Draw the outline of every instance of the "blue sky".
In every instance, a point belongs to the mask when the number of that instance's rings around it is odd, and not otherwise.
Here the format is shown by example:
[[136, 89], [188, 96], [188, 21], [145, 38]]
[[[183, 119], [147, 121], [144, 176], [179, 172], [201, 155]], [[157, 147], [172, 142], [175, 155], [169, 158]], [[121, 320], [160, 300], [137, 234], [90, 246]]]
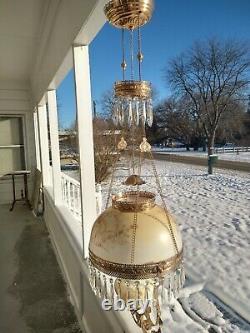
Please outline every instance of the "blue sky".
[[[155, 9], [152, 20], [147, 25], [142, 28], [142, 45], [144, 57], [143, 66], [143, 79], [151, 81], [158, 93], [158, 99], [163, 99], [170, 93], [169, 88], [163, 77], [164, 68], [168, 65], [169, 60], [185, 51], [188, 48], [197, 40], [202, 40], [213, 37], [220, 39], [237, 39], [250, 42], [250, 0], [155, 0]], [[92, 98], [97, 101], [97, 112], [101, 113], [101, 105], [100, 101], [104, 92], [108, 90], [112, 89], [113, 82], [122, 78], [120, 66], [121, 60], [121, 35], [120, 30], [114, 28], [107, 23], [96, 37], [90, 46], [90, 57], [92, 88]], [[74, 89], [73, 75], [72, 70], [61, 84], [57, 92], [59, 109], [60, 126], [67, 127], [73, 122], [75, 115]]]

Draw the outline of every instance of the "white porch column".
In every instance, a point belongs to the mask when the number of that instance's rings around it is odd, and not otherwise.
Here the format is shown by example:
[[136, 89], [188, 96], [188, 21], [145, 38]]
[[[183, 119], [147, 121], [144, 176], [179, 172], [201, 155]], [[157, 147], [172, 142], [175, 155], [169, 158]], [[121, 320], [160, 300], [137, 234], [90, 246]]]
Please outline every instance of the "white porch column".
[[40, 153], [40, 142], [39, 138], [38, 123], [38, 115], [36, 109], [33, 114], [34, 128], [35, 141], [36, 159], [36, 165], [37, 169], [41, 171]]
[[51, 90], [47, 92], [48, 108], [49, 119], [50, 133], [51, 148], [52, 166], [53, 188], [54, 199], [55, 205], [60, 205], [62, 200], [61, 181], [60, 155], [59, 145], [58, 124], [57, 104], [56, 95], [56, 90]]
[[50, 186], [51, 184], [50, 170], [49, 155], [48, 133], [48, 126], [47, 115], [46, 104], [45, 104], [41, 106], [38, 106], [38, 125], [40, 141], [41, 162], [42, 177], [43, 181], [43, 186]]
[[88, 46], [73, 46], [74, 71], [75, 77], [76, 108], [77, 112], [77, 122], [78, 138], [80, 161], [80, 176], [81, 192], [82, 214], [83, 240], [83, 256], [86, 258], [88, 254], [88, 248], [91, 230], [96, 217], [96, 205], [95, 182], [94, 153], [92, 118], [92, 110], [91, 87], [90, 78], [89, 59]]

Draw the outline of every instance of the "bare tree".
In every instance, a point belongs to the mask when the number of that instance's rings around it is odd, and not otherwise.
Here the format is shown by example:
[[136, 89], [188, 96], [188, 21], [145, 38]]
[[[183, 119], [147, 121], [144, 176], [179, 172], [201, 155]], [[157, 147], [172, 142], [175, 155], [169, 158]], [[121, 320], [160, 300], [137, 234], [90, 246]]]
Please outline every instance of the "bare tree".
[[246, 111], [246, 107], [240, 102], [232, 102], [230, 106], [231, 107], [227, 109], [227, 111], [222, 114], [220, 123], [216, 132], [216, 139], [217, 141], [222, 143], [231, 142], [236, 143], [234, 142], [240, 143], [240, 142], [245, 134], [244, 127], [244, 122]]
[[235, 41], [220, 42], [216, 40], [209, 40], [205, 43], [197, 42], [194, 46], [185, 53], [171, 61], [170, 66], [166, 74], [166, 79], [171, 85], [176, 94], [189, 99], [190, 103], [186, 112], [190, 113], [194, 119], [198, 121], [202, 127], [207, 140], [208, 148], [208, 155], [213, 154], [213, 149], [216, 131], [224, 113], [232, 109], [232, 104], [240, 98], [249, 84], [249, 70], [250, 66], [249, 53], [245, 45]]
[[195, 136], [199, 135], [198, 130], [198, 125], [192, 117], [192, 115], [186, 112], [188, 106], [187, 101], [183, 98], [179, 99], [171, 96], [160, 104], [155, 108], [155, 116], [157, 124], [158, 130], [158, 136], [161, 140], [170, 138], [178, 140], [186, 145], [187, 150], [188, 150]]
[[116, 154], [117, 138], [114, 131], [110, 129], [109, 125], [104, 119], [98, 118], [94, 118], [93, 123], [94, 148], [95, 168], [95, 173], [96, 183], [101, 183], [107, 178], [111, 171], [115, 160], [117, 158]]
[[112, 90], [107, 90], [107, 91], [103, 93], [101, 100], [101, 104], [102, 112], [103, 117], [107, 119], [111, 119], [112, 117], [112, 112], [114, 105], [114, 99]]

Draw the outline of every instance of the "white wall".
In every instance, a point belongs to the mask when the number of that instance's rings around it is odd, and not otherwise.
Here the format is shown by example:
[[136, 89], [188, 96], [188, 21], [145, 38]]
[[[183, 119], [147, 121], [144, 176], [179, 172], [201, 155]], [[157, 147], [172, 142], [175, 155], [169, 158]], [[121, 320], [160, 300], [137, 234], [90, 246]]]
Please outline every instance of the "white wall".
[[[11, 83], [5, 83], [1, 82], [0, 85], [0, 115], [17, 115], [23, 117], [24, 131], [25, 140], [24, 143], [25, 147], [25, 151], [26, 169], [33, 171], [29, 179], [29, 194], [31, 197], [32, 191], [32, 176], [36, 165], [35, 142], [34, 132], [33, 117], [33, 113], [31, 107], [31, 101], [29, 88], [25, 84]], [[10, 178], [6, 179], [0, 179], [0, 204], [5, 203], [10, 203], [12, 200], [12, 186]], [[23, 188], [23, 183], [22, 179], [17, 181], [16, 193], [20, 196], [21, 188]]]
[[123, 329], [122, 324], [113, 312], [107, 312], [102, 310], [100, 303], [92, 291], [88, 281], [88, 271], [86, 263], [82, 258], [82, 236], [81, 223], [72, 216], [65, 206], [55, 206], [52, 199], [52, 188], [45, 190], [45, 211], [44, 218], [50, 234], [52, 242], [54, 246], [58, 261], [65, 278], [74, 307], [79, 320], [82, 324], [83, 332], [90, 333], [128, 333], [133, 331]]

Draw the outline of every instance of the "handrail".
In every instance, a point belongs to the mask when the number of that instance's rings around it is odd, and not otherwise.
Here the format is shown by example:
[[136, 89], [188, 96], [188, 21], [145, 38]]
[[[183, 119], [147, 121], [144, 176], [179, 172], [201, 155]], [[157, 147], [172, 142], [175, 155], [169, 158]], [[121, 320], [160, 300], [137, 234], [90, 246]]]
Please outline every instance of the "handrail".
[[80, 186], [80, 182], [64, 173], [63, 171], [61, 174], [61, 177], [66, 179], [72, 183], [77, 186]]

